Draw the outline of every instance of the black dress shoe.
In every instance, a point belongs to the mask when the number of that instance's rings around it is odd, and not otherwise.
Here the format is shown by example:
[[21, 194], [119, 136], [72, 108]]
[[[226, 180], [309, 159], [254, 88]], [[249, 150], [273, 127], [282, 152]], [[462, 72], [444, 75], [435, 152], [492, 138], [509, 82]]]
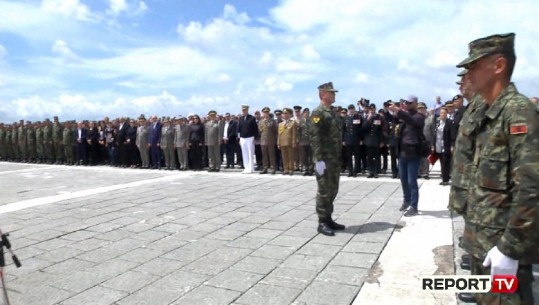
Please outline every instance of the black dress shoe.
[[418, 215], [418, 211], [417, 209], [412, 207], [413, 208], [411, 208], [404, 213], [405, 218], [406, 217], [410, 217]]
[[366, 177], [369, 178], [373, 178], [376, 176], [374, 174], [370, 174]]
[[468, 303], [472, 303], [476, 302], [475, 295], [471, 293], [458, 293], [458, 299], [464, 302]]
[[460, 267], [464, 270], [470, 270], [470, 262], [464, 262], [464, 261], [460, 263]]
[[469, 263], [468, 264], [471, 262], [471, 258], [469, 254], [463, 254], [461, 257], [461, 261], [465, 263]]
[[329, 227], [334, 230], [345, 230], [345, 225], [339, 224], [332, 220], [331, 219], [328, 223]]
[[325, 223], [319, 223], [317, 231], [322, 234], [328, 236], [335, 236], [335, 232], [331, 229], [329, 225]]
[[409, 203], [403, 203], [400, 208], [399, 211], [404, 211], [408, 209], [410, 205]]

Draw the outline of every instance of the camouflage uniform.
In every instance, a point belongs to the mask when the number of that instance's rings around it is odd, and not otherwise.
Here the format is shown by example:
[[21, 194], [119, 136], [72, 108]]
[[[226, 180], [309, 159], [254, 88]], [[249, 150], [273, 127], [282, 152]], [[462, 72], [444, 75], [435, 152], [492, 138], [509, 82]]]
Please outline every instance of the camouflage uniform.
[[45, 124], [42, 128], [43, 132], [43, 136], [44, 154], [45, 162], [52, 163], [54, 158], [53, 146], [52, 137], [52, 128], [50, 124], [50, 121], [47, 120]]
[[12, 127], [10, 126], [8, 126], [6, 132], [5, 138], [6, 152], [6, 156], [8, 160], [12, 160], [13, 158], [12, 145], [11, 141], [12, 131]]
[[18, 125], [16, 122], [12, 125], [11, 140], [10, 138], [11, 143], [13, 160], [18, 162], [20, 159], [20, 155], [18, 139]]
[[[466, 205], [466, 220], [473, 225], [465, 227], [466, 246], [472, 255], [471, 266], [472, 274], [490, 274], [490, 268], [482, 267], [482, 262], [490, 250], [496, 246], [501, 253], [519, 262], [517, 274], [519, 281], [519, 287], [516, 294], [497, 294], [489, 293], [476, 295], [477, 304], [533, 304], [531, 284], [533, 280], [531, 264], [539, 262], [539, 203], [537, 199], [539, 174], [539, 112], [529, 99], [518, 92], [515, 86], [511, 83], [500, 93], [489, 107], [485, 106], [483, 115], [479, 113], [474, 132], [464, 130], [461, 135], [469, 132], [476, 148], [470, 147], [466, 153], [473, 151], [468, 197], [460, 200], [468, 200], [470, 204]], [[481, 57], [491, 54], [513, 52], [514, 34], [490, 36], [470, 43], [470, 57], [458, 66], [465, 67]], [[466, 186], [466, 181], [459, 181], [462, 185]], [[458, 174], [460, 165], [456, 165]], [[460, 127], [466, 129], [464, 124]], [[452, 195], [457, 195], [453, 190]]]
[[35, 131], [36, 141], [36, 150], [38, 163], [42, 163], [43, 162], [44, 154], [44, 150], [43, 133], [43, 129], [40, 122], [39, 121], [36, 125]]
[[326, 165], [326, 170], [321, 177], [317, 172], [316, 177], [318, 184], [318, 189], [316, 199], [316, 211], [320, 221], [327, 221], [331, 216], [333, 212], [333, 204], [339, 189], [340, 172], [342, 149], [342, 128], [341, 119], [334, 113], [330, 107], [320, 105], [312, 111], [311, 120], [310, 140], [313, 153], [313, 162], [324, 161]]
[[70, 124], [65, 124], [67, 125], [63, 128], [62, 137], [62, 145], [64, 149], [65, 160], [66, 164], [71, 165], [75, 164], [74, 159], [75, 159], [74, 155], [75, 133], [71, 128]]
[[299, 121], [299, 125], [300, 131], [299, 136], [300, 156], [300, 160], [302, 165], [305, 172], [304, 175], [312, 175], [314, 171], [314, 165], [312, 155], [312, 150], [310, 142], [310, 128], [311, 122], [309, 117], [305, 117], [306, 114], [304, 113], [304, 117]]
[[26, 131], [26, 127], [25, 127], [23, 122], [21, 122], [19, 126], [17, 134], [18, 138], [19, 153], [22, 162], [26, 162], [27, 160], [27, 146]]
[[53, 149], [57, 164], [61, 164], [64, 158], [63, 159], [64, 154], [63, 139], [63, 128], [61, 124], [57, 121], [59, 119], [56, 117], [54, 118], [55, 122], [53, 124], [52, 129], [52, 133]]
[[2, 123], [0, 126], [0, 160], [4, 160], [7, 158], [6, 151], [7, 153], [6, 146], [6, 140], [5, 142], [6, 137], [6, 133], [7, 127], [6, 129]]
[[29, 162], [35, 163], [36, 161], [36, 154], [37, 156], [36, 147], [36, 137], [35, 130], [32, 124], [28, 124], [27, 127], [27, 156]]

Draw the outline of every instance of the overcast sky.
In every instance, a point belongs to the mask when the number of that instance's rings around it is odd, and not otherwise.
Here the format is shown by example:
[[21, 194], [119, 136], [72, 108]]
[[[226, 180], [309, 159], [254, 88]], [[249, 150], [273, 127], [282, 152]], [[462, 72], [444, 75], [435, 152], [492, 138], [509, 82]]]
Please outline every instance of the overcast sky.
[[517, 62], [513, 79], [520, 91], [529, 96], [539, 95], [539, 30], [537, 16], [539, 0], [504, 1], [460, 0], [433, 1], [336, 0], [228, 1], [206, 0], [78, 0], [8, 1], [0, 0], [0, 121], [9, 122], [20, 119], [36, 120], [59, 115], [61, 120], [100, 119], [104, 116], [137, 116], [142, 113], [174, 116], [192, 113], [206, 114], [208, 110], [239, 113], [242, 103], [250, 104], [253, 110], [268, 106], [273, 109], [298, 105], [312, 108], [319, 104], [316, 87], [330, 80], [339, 91], [336, 104], [346, 106], [364, 96], [379, 105], [388, 99], [397, 99], [413, 93], [430, 106], [438, 94], [445, 101], [457, 93], [457, 63], [466, 57], [468, 41], [495, 33], [516, 32]]

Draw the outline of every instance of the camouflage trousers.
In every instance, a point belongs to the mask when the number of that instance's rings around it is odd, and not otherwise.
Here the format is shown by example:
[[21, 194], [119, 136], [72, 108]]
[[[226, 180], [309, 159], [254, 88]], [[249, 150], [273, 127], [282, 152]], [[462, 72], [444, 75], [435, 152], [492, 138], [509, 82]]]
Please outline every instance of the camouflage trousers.
[[74, 164], [74, 150], [72, 145], [65, 145], [64, 148], [64, 154], [66, 159], [65, 161], [71, 164]]
[[64, 152], [65, 152], [63, 144], [60, 142], [55, 141], [53, 144], [53, 147], [54, 155], [56, 159], [56, 161], [61, 161], [63, 158], [64, 160]]
[[[477, 305], [534, 305], [532, 286], [533, 279], [532, 266], [530, 265], [520, 265], [517, 273], [517, 277], [519, 285], [516, 293], [512, 294], [487, 293], [475, 294]], [[483, 260], [472, 256], [471, 259], [471, 275], [490, 275], [490, 267], [483, 267], [482, 264]]]
[[326, 163], [326, 169], [321, 177], [317, 172], [316, 177], [318, 185], [318, 189], [316, 197], [316, 211], [320, 221], [327, 221], [328, 217], [330, 219], [333, 212], [333, 203], [335, 199], [338, 192], [339, 187], [340, 173], [340, 162], [333, 163], [335, 164]]

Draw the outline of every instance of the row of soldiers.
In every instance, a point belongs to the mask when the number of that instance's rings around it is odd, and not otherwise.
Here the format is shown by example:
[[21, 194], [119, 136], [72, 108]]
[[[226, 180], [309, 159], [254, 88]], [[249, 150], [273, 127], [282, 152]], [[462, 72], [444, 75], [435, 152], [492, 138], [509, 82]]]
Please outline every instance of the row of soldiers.
[[[202, 134], [197, 137], [198, 130], [194, 115], [176, 118], [164, 117], [159, 120], [154, 115], [148, 121], [142, 114], [137, 120], [122, 118], [113, 121], [105, 120], [98, 122], [77, 123], [73, 121], [62, 122], [55, 116], [52, 123], [48, 118], [41, 122], [22, 121], [9, 125], [0, 124], [0, 159], [33, 163], [64, 164], [89, 164], [107, 163], [111, 165], [148, 168], [187, 169], [200, 162], [214, 171], [219, 169], [225, 154], [227, 168], [242, 164], [241, 155], [237, 137], [237, 117], [229, 114], [218, 116], [214, 110], [200, 121]], [[374, 104], [362, 99], [357, 108], [352, 104], [345, 108], [339, 107], [333, 108], [342, 120], [343, 142], [342, 170], [355, 177], [359, 174], [369, 172], [369, 177], [376, 177], [388, 168], [387, 157], [391, 154], [391, 165], [393, 177], [397, 176], [396, 154], [394, 150], [396, 128], [390, 113], [384, 108], [377, 112]], [[267, 107], [254, 113], [259, 131], [255, 141], [255, 152], [257, 168], [263, 174], [281, 171], [285, 174], [292, 174], [296, 171], [303, 171], [305, 175], [313, 175], [312, 153], [309, 140], [310, 110], [299, 106], [272, 111]], [[151, 128], [158, 133], [157, 155], [152, 153]], [[208, 147], [219, 145], [219, 158], [208, 154]], [[122, 137], [121, 126], [126, 126]], [[80, 129], [86, 130], [82, 137]], [[205, 149], [199, 150], [200, 144]]]

